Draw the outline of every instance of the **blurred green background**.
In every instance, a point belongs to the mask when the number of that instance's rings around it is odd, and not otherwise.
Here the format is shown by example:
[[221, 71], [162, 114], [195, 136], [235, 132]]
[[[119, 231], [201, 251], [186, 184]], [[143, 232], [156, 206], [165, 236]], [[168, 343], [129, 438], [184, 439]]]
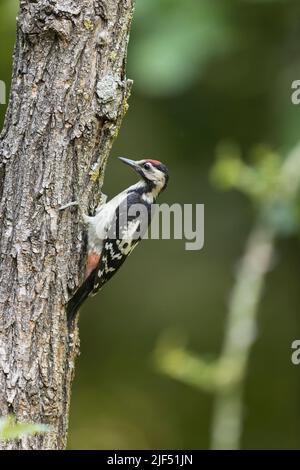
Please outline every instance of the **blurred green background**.
[[[145, 241], [134, 253], [125, 266], [99, 296], [88, 301], [82, 310], [80, 321], [81, 355], [77, 363], [71, 406], [69, 444], [70, 449], [209, 448], [214, 395], [161, 374], [154, 359], [157, 344], [166, 333], [180, 333], [185, 339], [187, 348], [203, 357], [217, 357], [221, 349], [229, 296], [234, 283], [237, 264], [256, 216], [252, 203], [237, 191], [222, 193], [212, 184], [210, 175], [218, 145], [227, 140], [240, 146], [246, 160], [251, 150], [261, 143], [285, 155], [297, 142], [300, 136], [300, 108], [291, 104], [291, 82], [300, 78], [300, 6], [298, 1], [246, 0], [137, 0], [128, 58], [128, 74], [135, 82], [129, 110], [112, 153], [106, 174], [104, 192], [111, 197], [136, 179], [115, 157], [121, 155], [133, 158], [148, 156], [161, 160], [170, 168], [170, 183], [160, 202], [205, 203], [205, 248], [200, 252], [185, 251], [183, 241]], [[299, 287], [300, 259], [298, 234], [276, 241], [276, 253], [259, 306], [256, 338], [251, 351], [244, 392], [242, 448], [300, 448], [300, 366], [291, 365], [291, 341], [300, 338], [300, 304]], [[0, 0], [1, 80], [10, 83], [11, 57], [15, 34], [16, 0]], [[1, 125], [6, 106], [0, 106]]]

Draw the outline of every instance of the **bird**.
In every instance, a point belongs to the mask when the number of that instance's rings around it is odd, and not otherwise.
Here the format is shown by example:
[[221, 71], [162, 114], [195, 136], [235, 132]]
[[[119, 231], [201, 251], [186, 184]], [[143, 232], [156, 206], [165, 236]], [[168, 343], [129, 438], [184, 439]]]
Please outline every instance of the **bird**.
[[122, 157], [118, 157], [121, 161], [133, 169], [140, 177], [139, 181], [126, 189], [107, 202], [106, 196], [98, 207], [94, 216], [82, 214], [83, 222], [88, 226], [88, 251], [85, 280], [72, 297], [67, 306], [67, 315], [69, 327], [73, 324], [76, 315], [84, 301], [91, 295], [97, 294], [101, 289], [114, 275], [141, 240], [146, 232], [151, 221], [154, 205], [160, 193], [166, 189], [169, 178], [168, 168], [158, 160], [144, 159], [137, 161]]

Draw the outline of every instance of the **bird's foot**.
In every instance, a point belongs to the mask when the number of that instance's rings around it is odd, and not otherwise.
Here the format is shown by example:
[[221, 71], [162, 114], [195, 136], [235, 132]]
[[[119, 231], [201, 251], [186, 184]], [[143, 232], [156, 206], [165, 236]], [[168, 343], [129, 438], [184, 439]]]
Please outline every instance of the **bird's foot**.
[[58, 210], [61, 211], [66, 209], [70, 207], [77, 206], [79, 207], [79, 205], [78, 201], [72, 201], [74, 202], [70, 202], [62, 206], [60, 206]]
[[108, 196], [103, 193], [102, 192], [100, 199], [100, 201], [97, 207], [95, 213], [96, 211], [96, 215], [102, 208], [104, 204], [105, 205], [107, 201]]

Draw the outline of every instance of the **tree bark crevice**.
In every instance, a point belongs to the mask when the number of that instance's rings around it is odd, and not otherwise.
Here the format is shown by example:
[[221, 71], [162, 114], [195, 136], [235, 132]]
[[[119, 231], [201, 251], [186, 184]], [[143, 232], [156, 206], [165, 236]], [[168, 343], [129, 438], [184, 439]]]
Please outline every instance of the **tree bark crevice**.
[[59, 211], [60, 206], [72, 200], [79, 199], [83, 209], [93, 211], [99, 202], [107, 158], [126, 111], [132, 83], [125, 76], [126, 53], [133, 10], [133, 0], [82, 0], [79, 4], [71, 0], [41, 0], [33, 2], [21, 0], [18, 19], [11, 94], [3, 130], [0, 139], [0, 414], [14, 413], [19, 421], [39, 422], [52, 425], [52, 431], [41, 436], [28, 437], [0, 444], [0, 449], [63, 449], [66, 443], [71, 386], [79, 340], [77, 328], [70, 334], [67, 329], [65, 306], [72, 293], [82, 280], [85, 258], [85, 239], [83, 227], [76, 211]]

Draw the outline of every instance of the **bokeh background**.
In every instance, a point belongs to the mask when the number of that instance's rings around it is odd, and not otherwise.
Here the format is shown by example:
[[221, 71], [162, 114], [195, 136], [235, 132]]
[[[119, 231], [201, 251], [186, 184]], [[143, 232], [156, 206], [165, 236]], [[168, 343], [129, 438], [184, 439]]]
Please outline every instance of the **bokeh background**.
[[[215, 393], [192, 385], [161, 371], [159, 346], [170, 337], [183, 342], [185, 348], [197, 357], [216, 359], [220, 353], [225, 332], [230, 294], [237, 280], [235, 276], [239, 260], [245, 249], [246, 240], [257, 218], [257, 207], [249, 197], [237, 190], [221, 192], [210, 175], [220, 143], [230, 142], [239, 148], [245, 162], [252, 166], [251, 153], [258, 146], [274, 150], [283, 158], [299, 141], [300, 108], [291, 104], [291, 82], [300, 78], [300, 6], [298, 1], [262, 0], [137, 0], [128, 58], [128, 74], [135, 82], [129, 110], [112, 153], [106, 173], [104, 192], [111, 197], [136, 179], [115, 157], [120, 155], [136, 158], [148, 156], [164, 161], [170, 169], [170, 183], [160, 202], [205, 203], [205, 248], [199, 252], [185, 251], [183, 241], [146, 241], [134, 253], [125, 266], [96, 298], [89, 300], [82, 310], [80, 321], [81, 355], [77, 363], [71, 407], [69, 449], [108, 449], [175, 448], [208, 449], [211, 444], [211, 432]], [[291, 364], [291, 342], [300, 337], [300, 303], [299, 284], [300, 262], [298, 229], [282, 231], [285, 235], [276, 237], [276, 251], [256, 313], [257, 331], [251, 350], [244, 383], [241, 448], [300, 448], [300, 366]], [[17, 5], [16, 0], [0, 0], [0, 79], [10, 84], [11, 56], [14, 42]], [[4, 118], [5, 106], [0, 106], [1, 125]]]

